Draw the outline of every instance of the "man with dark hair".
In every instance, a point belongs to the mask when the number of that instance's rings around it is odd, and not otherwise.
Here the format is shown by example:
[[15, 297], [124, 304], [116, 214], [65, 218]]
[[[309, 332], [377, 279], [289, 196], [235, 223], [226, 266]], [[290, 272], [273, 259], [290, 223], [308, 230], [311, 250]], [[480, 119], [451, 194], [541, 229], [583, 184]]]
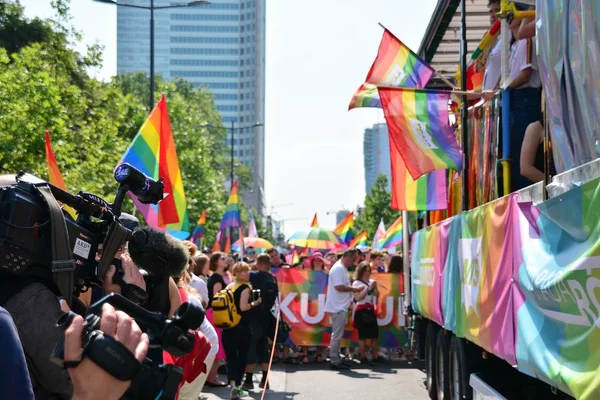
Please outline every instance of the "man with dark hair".
[[271, 248], [266, 251], [266, 252], [270, 257], [270, 263], [271, 267], [275, 268], [279, 268], [282, 267], [283, 262], [280, 257], [278, 250], [275, 248]]
[[256, 264], [256, 270], [250, 272], [250, 280], [253, 290], [259, 289], [262, 300], [261, 305], [249, 311], [252, 336], [249, 352], [247, 357], [246, 378], [241, 389], [248, 390], [253, 390], [254, 386], [252, 377], [257, 361], [261, 365], [262, 377], [259, 388], [268, 388], [267, 378], [268, 366], [270, 355], [268, 341], [268, 334], [272, 316], [270, 311], [274, 304], [278, 296], [278, 291], [277, 280], [270, 270], [272, 260], [268, 254], [262, 254], [258, 256]]
[[348, 311], [352, 298], [352, 293], [361, 291], [361, 289], [352, 287], [350, 283], [349, 268], [353, 267], [358, 257], [358, 251], [355, 249], [348, 249], [343, 252], [341, 259], [331, 268], [329, 274], [328, 287], [325, 308], [325, 312], [330, 314], [332, 330], [330, 346], [330, 368], [336, 370], [347, 369], [348, 367], [342, 364], [339, 352], [341, 340], [343, 336], [348, 317]]
[[[501, 42], [501, 38], [499, 38], [487, 57], [487, 61], [484, 66], [485, 70], [482, 90], [487, 91], [494, 91], [499, 87], [501, 71], [501, 51], [502, 47]], [[490, 26], [494, 25], [498, 18], [497, 13], [500, 12], [501, 6], [501, 0], [490, 0], [488, 3]]]

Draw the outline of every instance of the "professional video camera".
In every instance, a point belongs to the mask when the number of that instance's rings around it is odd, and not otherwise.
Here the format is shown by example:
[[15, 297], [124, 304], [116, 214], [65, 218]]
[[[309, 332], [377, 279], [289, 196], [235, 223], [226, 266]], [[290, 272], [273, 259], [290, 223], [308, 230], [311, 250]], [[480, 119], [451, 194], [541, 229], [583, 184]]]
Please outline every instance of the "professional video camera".
[[[185, 303], [180, 306], [171, 320], [159, 313], [147, 311], [120, 295], [112, 293], [106, 296], [88, 308], [84, 322], [84, 330], [82, 339], [83, 349], [82, 359], [87, 357], [116, 378], [124, 381], [132, 379], [132, 384], [125, 394], [124, 399], [174, 399], [182, 377], [181, 369], [173, 365], [162, 365], [157, 368], [148, 361], [140, 364], [126, 347], [100, 331], [101, 312], [103, 304], [108, 303], [130, 315], [139, 323], [143, 323], [150, 338], [151, 346], [159, 346], [175, 356], [181, 356], [191, 351], [194, 344], [194, 335], [191, 331], [198, 329], [205, 317], [203, 309], [193, 303]], [[52, 361], [61, 366], [64, 362], [64, 335], [57, 344], [52, 355]], [[64, 332], [73, 320], [75, 314], [71, 312], [63, 315], [56, 325]]]
[[[111, 205], [96, 195], [80, 192], [75, 196], [31, 175], [22, 172], [16, 175], [17, 184], [0, 187], [0, 271], [19, 276], [34, 276], [45, 282], [71, 305], [71, 296], [93, 285], [102, 286], [102, 278], [113, 261], [114, 255], [121, 244], [131, 238], [131, 232], [124, 227], [118, 219], [123, 201], [127, 192], [131, 191], [142, 204], [156, 204], [163, 199], [163, 180], [155, 181], [125, 162], [115, 170], [115, 178], [120, 184], [114, 201]], [[77, 220], [73, 220], [68, 213], [58, 210], [54, 199], [77, 210]], [[145, 294], [142, 290], [128, 287], [130, 293], [123, 292], [129, 299], [141, 298], [136, 303], [141, 303]], [[95, 258], [100, 243], [104, 248], [99, 263]], [[117, 273], [117, 283], [127, 286]]]

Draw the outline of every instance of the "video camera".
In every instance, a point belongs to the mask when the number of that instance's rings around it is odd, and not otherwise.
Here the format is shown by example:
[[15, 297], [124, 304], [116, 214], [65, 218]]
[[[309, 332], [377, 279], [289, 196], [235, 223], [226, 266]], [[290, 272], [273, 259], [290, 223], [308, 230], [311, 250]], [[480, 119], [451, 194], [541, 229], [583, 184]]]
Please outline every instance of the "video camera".
[[[57, 283], [52, 289], [64, 298], [70, 306], [72, 294], [78, 295], [83, 289], [95, 285], [102, 287], [102, 279], [111, 264], [120, 245], [131, 238], [131, 232], [123, 226], [118, 219], [126, 192], [131, 191], [142, 204], [156, 204], [163, 199], [163, 186], [162, 179], [156, 181], [146, 176], [129, 164], [123, 163], [114, 172], [115, 180], [120, 183], [115, 200], [112, 204], [93, 194], [80, 192], [75, 196], [31, 175], [22, 172], [16, 175], [17, 184], [0, 187], [0, 272], [6, 272], [18, 276], [34, 276], [50, 284]], [[68, 234], [69, 245], [72, 250], [72, 260], [54, 260], [54, 254], [56, 247], [56, 231], [52, 224], [52, 207], [42, 188], [50, 188], [51, 194], [57, 201], [69, 206], [78, 211], [76, 220], [63, 210], [63, 215], [59, 220], [64, 220]], [[70, 273], [73, 286], [71, 292], [63, 285], [58, 284], [56, 277], [61, 274]], [[103, 246], [102, 256], [99, 261], [95, 260], [98, 247], [102, 242]]]
[[[204, 310], [193, 303], [184, 303], [176, 311], [173, 319], [167, 319], [164, 315], [144, 309], [118, 294], [111, 293], [89, 307], [86, 313], [82, 338], [83, 350], [82, 360], [86, 356], [110, 374], [123, 381], [132, 380], [131, 386], [125, 394], [123, 399], [171, 399], [175, 397], [182, 377], [181, 368], [171, 365], [153, 366], [148, 359], [140, 365], [130, 351], [111, 337], [104, 335], [100, 328], [102, 306], [107, 303], [127, 313], [139, 324], [145, 327], [144, 331], [149, 334], [151, 346], [159, 346], [175, 356], [181, 356], [191, 351], [194, 344], [194, 336], [193, 331], [199, 328], [205, 317]], [[52, 361], [61, 366], [64, 362], [64, 333], [76, 315], [71, 312], [60, 317], [57, 325], [63, 333], [52, 354]]]

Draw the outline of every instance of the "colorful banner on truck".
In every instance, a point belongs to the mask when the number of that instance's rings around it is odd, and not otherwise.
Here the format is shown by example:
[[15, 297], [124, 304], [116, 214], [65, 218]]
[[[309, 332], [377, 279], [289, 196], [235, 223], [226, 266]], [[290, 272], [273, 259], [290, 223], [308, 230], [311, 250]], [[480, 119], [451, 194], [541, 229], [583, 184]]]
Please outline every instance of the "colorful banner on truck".
[[[324, 312], [327, 287], [328, 275], [322, 271], [303, 270], [283, 268], [272, 270], [277, 278], [280, 294], [280, 305], [281, 315], [291, 328], [288, 343], [296, 345], [319, 346], [328, 346], [330, 342], [331, 328], [328, 314]], [[378, 282], [380, 295], [377, 304], [377, 313], [379, 329], [379, 346], [389, 348], [395, 348], [404, 347], [406, 340], [404, 308], [404, 299], [402, 295], [404, 291], [403, 274], [396, 274], [378, 273], [370, 277]], [[358, 342], [358, 331], [353, 328], [351, 314], [346, 327], [343, 343], [355, 346]]]

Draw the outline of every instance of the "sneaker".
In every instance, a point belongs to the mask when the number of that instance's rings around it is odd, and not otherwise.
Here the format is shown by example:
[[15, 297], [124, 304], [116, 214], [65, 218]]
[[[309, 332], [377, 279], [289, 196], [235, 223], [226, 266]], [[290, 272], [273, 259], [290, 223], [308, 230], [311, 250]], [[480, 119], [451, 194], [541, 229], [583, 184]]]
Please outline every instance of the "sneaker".
[[264, 389], [270, 389], [270, 386], [268, 382], [267, 381], [265, 386], [265, 381], [260, 380], [262, 381], [259, 384], [259, 388]]
[[238, 387], [232, 387], [230, 393], [230, 399], [233, 400], [238, 400], [242, 397], [248, 396], [250, 394], [246, 391], [245, 391]]
[[241, 387], [243, 390], [250, 391], [254, 389], [254, 385], [252, 381], [250, 380], [245, 380], [242, 386]]

